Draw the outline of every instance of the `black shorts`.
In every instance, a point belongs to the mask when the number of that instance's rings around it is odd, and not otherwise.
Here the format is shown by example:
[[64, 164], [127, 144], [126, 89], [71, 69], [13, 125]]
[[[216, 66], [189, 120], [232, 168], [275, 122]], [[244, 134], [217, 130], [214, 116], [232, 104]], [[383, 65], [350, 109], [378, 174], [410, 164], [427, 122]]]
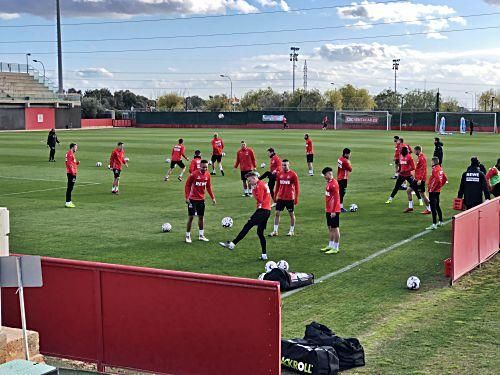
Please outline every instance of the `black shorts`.
[[203, 200], [190, 200], [188, 206], [188, 215], [191, 216], [204, 216], [205, 208], [205, 201]]
[[211, 162], [214, 163], [216, 162], [221, 163], [222, 159], [222, 155], [218, 155], [212, 154], [211, 158]]
[[114, 178], [119, 178], [121, 173], [121, 170], [117, 169], [113, 169]]
[[246, 180], [246, 175], [250, 172], [252, 171], [249, 170], [247, 171], [242, 171], [240, 172], [241, 176], [241, 180], [244, 181]]
[[426, 191], [426, 185], [425, 181], [422, 181], [420, 185], [416, 185], [418, 186], [418, 191], [422, 193], [425, 193]]
[[310, 163], [314, 162], [314, 154], [307, 154], [306, 156], [306, 160], [309, 164]]
[[72, 184], [76, 183], [77, 176], [70, 173], [67, 173], [67, 177], [68, 183], [74, 183]]
[[346, 188], [347, 190], [348, 180], [346, 179], [341, 179], [343, 180], [338, 180], [339, 190], [341, 192], [344, 194], [345, 194]]
[[261, 209], [257, 209], [252, 215], [249, 220], [249, 221], [252, 225], [260, 227], [264, 229], [266, 228], [268, 219], [269, 219], [271, 211], [269, 210]]
[[339, 226], [339, 218], [340, 214], [338, 212], [334, 218], [333, 219], [330, 215], [330, 213], [326, 213], [326, 219], [328, 227], [333, 228], [338, 228]]
[[178, 160], [180, 161], [171, 161], [170, 166], [171, 170], [172, 169], [177, 165], [184, 170], [185, 166], [182, 160]]
[[292, 200], [283, 200], [279, 199], [276, 204], [276, 211], [283, 211], [285, 207], [289, 213], [294, 211], [294, 201]]

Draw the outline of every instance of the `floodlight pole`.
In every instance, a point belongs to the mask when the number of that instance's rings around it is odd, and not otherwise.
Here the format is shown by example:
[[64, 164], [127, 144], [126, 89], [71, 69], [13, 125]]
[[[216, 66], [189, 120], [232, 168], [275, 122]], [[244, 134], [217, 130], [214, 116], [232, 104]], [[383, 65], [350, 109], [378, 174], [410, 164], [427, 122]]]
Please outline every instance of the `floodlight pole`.
[[227, 75], [221, 74], [220, 77], [229, 79], [230, 83], [230, 93], [231, 99], [230, 97], [231, 103], [230, 101], [231, 106], [231, 110], [234, 111], [233, 98], [233, 88], [232, 79]]
[[493, 108], [495, 96], [491, 96], [491, 103], [490, 112], [493, 112]]
[[56, 0], [57, 27], [57, 38], [58, 60], [58, 90], [60, 94], [64, 93], [63, 85], [62, 54], [61, 28], [60, 2], [60, 0]]
[[296, 63], [298, 60], [298, 52], [300, 49], [301, 48], [291, 46], [293, 47], [290, 48], [292, 52], [290, 54], [290, 60], [292, 63], [292, 93], [294, 93], [295, 89], [295, 77]]
[[44, 63], [42, 61], [34, 59], [33, 62], [40, 63], [42, 65], [43, 71], [43, 83], [45, 84], [46, 71], [45, 68]]
[[475, 93], [467, 91], [464, 93], [472, 95], [471, 96], [471, 103], [472, 101], [471, 111], [474, 111], [475, 97]]
[[31, 55], [31, 53], [26, 53], [26, 72], [28, 75], [29, 71], [29, 58]]
[[397, 89], [397, 72], [399, 68], [400, 63], [400, 59], [393, 59], [393, 64], [392, 68], [394, 71], [394, 92], [396, 95]]

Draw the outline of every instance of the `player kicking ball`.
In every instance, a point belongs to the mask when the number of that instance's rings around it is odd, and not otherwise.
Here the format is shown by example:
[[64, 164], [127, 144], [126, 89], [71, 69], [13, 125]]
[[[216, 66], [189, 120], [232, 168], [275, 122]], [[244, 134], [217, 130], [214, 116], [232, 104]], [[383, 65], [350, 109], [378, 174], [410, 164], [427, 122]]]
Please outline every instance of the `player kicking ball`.
[[109, 162], [110, 168], [113, 172], [114, 178], [111, 193], [117, 195], [119, 194], [119, 187], [120, 177], [123, 164], [128, 168], [128, 163], [125, 157], [124, 144], [123, 142], [118, 142], [117, 146], [112, 152], [110, 156], [110, 160]]
[[189, 159], [185, 154], [185, 148], [183, 144], [183, 139], [179, 139], [177, 144], [172, 149], [170, 167], [164, 179], [166, 181], [168, 181], [170, 176], [172, 173], [176, 165], [177, 165], [181, 168], [181, 172], [177, 179], [182, 182], [184, 171], [185, 173], [186, 167], [181, 159], [184, 158], [187, 162]]
[[287, 236], [294, 236], [295, 223], [296, 221], [294, 210], [294, 206], [298, 204], [299, 190], [299, 183], [298, 176], [294, 171], [290, 169], [290, 162], [286, 159], [284, 159], [281, 166], [282, 170], [277, 174], [275, 191], [274, 195], [274, 199], [276, 203], [276, 213], [275, 215], [273, 232], [268, 235], [272, 237], [278, 236], [278, 231], [281, 213], [286, 208], [290, 216], [290, 229]]
[[208, 160], [201, 160], [200, 165], [200, 169], [196, 169], [188, 178], [185, 185], [185, 197], [188, 208], [188, 217], [185, 241], [187, 243], [192, 243], [191, 236], [191, 229], [194, 216], [198, 216], [199, 235], [198, 240], [206, 242], [210, 241], [204, 235], [204, 223], [205, 201], [205, 190], [207, 191], [211, 198], [214, 205], [217, 203], [212, 189], [210, 175], [208, 172]]
[[268, 185], [263, 181], [258, 179], [258, 173], [254, 171], [247, 173], [246, 177], [252, 189], [252, 193], [257, 203], [257, 208], [256, 210], [233, 241], [220, 242], [219, 244], [223, 247], [233, 250], [237, 244], [241, 241], [254, 226], [257, 226], [257, 234], [259, 238], [261, 246], [261, 260], [267, 260], [267, 248], [266, 239], [264, 234], [271, 211], [271, 196]]
[[325, 254], [335, 254], [339, 252], [339, 241], [340, 237], [339, 222], [341, 209], [340, 202], [339, 184], [338, 183], [333, 176], [333, 170], [329, 167], [325, 167], [322, 171], [323, 176], [327, 182], [325, 190], [325, 203], [326, 219], [329, 232], [329, 245], [321, 249]]

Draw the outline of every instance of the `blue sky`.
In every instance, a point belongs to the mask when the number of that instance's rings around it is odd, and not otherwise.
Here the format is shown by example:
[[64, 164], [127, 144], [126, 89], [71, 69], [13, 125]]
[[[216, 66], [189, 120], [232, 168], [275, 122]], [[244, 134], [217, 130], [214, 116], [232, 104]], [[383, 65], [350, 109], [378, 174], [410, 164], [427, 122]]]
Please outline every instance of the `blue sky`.
[[[65, 87], [88, 88], [109, 87], [113, 90], [128, 88], [152, 98], [171, 90], [186, 95], [206, 95], [218, 93], [229, 93], [228, 81], [218, 76], [225, 73], [232, 78], [236, 97], [248, 90], [270, 86], [279, 91], [291, 90], [291, 64], [288, 57], [290, 45], [300, 46], [296, 87], [302, 87], [304, 59], [308, 65], [308, 88], [331, 89], [331, 81], [338, 87], [348, 83], [367, 88], [372, 94], [393, 86], [392, 58], [401, 58], [398, 87], [402, 90], [439, 88], [443, 95], [456, 97], [462, 104], [471, 107], [471, 96], [464, 92], [480, 92], [489, 88], [500, 89], [500, 28], [446, 33], [450, 30], [500, 26], [500, 0], [415, 1], [377, 2], [372, 1], [282, 0], [61, 0], [62, 8]], [[48, 76], [55, 79], [57, 63], [55, 37], [55, 0], [0, 0], [0, 61], [24, 63], [26, 51], [45, 63]], [[126, 22], [160, 18], [183, 18], [154, 22]], [[130, 50], [171, 49], [158, 51], [108, 52]], [[4, 26], [49, 25], [45, 27], [6, 27]], [[95, 41], [95, 39], [122, 38], [126, 40]], [[236, 44], [244, 46], [225, 48], [219, 46]], [[95, 23], [90, 25], [68, 25], [72, 23]], [[397, 37], [383, 37], [391, 34], [404, 34]], [[110, 21], [118, 23], [98, 24]], [[223, 15], [242, 14], [230, 17]]]

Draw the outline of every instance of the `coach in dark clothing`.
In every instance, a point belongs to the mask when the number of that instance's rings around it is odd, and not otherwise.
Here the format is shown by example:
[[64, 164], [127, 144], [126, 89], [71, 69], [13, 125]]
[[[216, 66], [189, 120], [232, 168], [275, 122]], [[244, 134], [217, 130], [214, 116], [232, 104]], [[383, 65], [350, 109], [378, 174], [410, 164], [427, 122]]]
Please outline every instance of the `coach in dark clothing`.
[[49, 160], [49, 162], [55, 162], [55, 154], [56, 144], [60, 143], [58, 139], [56, 134], [55, 129], [51, 129], [48, 135], [47, 141], [47, 145], [50, 149]]
[[483, 192], [485, 199], [490, 199], [490, 194], [487, 185], [485, 175], [480, 171], [479, 167], [480, 163], [477, 157], [471, 157], [471, 164], [463, 174], [461, 180], [460, 187], [458, 193], [458, 198], [463, 198], [466, 208], [469, 209], [475, 207], [483, 202]]
[[443, 147], [442, 149], [443, 143], [439, 140], [441, 139], [437, 137], [435, 138], [434, 139], [434, 144], [435, 146], [433, 156], [438, 158], [439, 160], [439, 165], [442, 165], [443, 159]]

